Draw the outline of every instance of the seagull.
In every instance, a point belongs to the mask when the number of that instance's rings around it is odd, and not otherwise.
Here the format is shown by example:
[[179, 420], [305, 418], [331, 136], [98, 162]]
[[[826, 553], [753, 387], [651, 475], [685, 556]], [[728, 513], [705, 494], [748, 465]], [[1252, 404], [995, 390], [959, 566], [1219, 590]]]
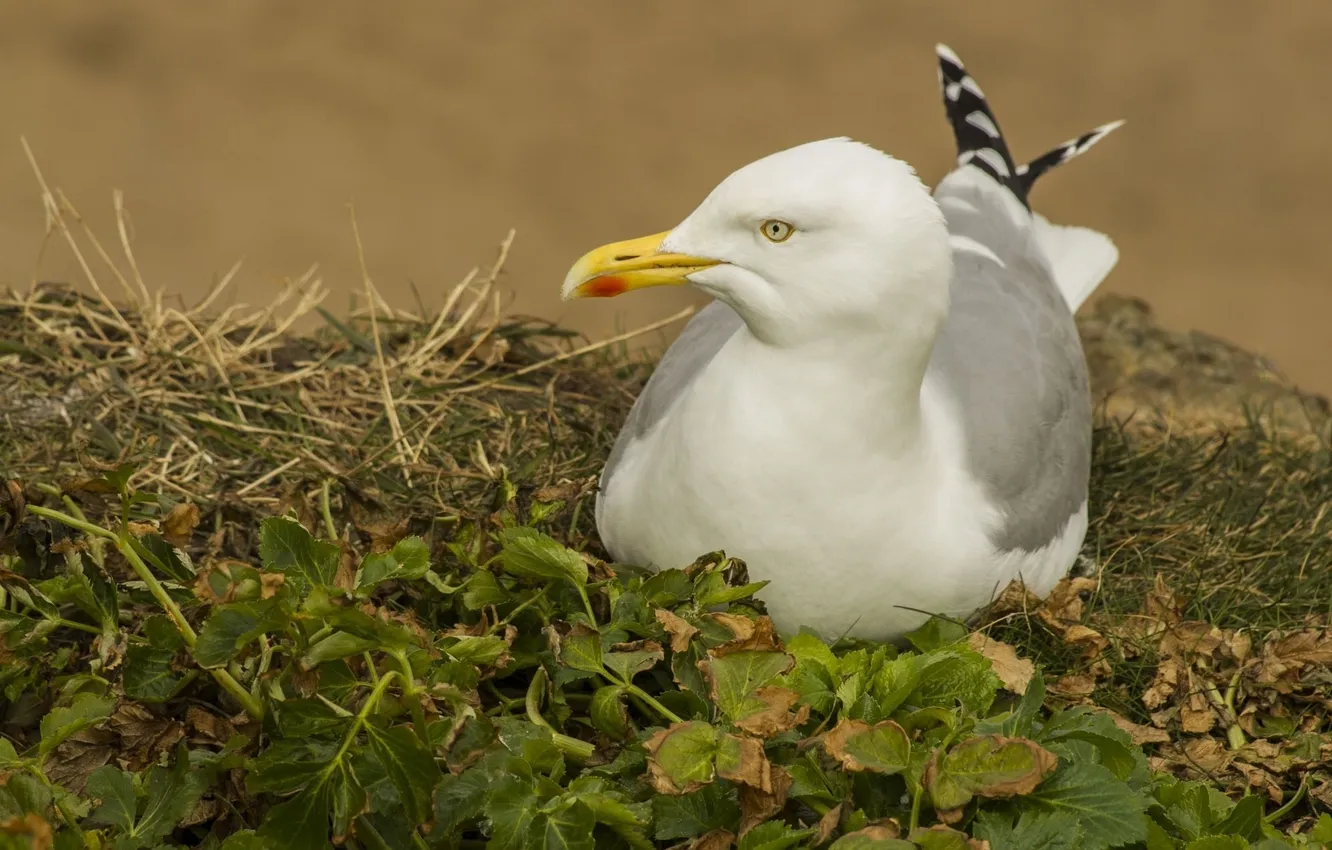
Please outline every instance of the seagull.
[[931, 193], [908, 164], [847, 137], [815, 141], [767, 156], [728, 175], [677, 228], [595, 249], [577, 261], [563, 282], [563, 298], [606, 297], [657, 285], [689, 285], [715, 299], [686, 325], [638, 397], [603, 469], [596, 505], [598, 535], [615, 561], [659, 570], [679, 567], [718, 549], [745, 561], [751, 579], [769, 582], [758, 595], [780, 631], [810, 629], [827, 639], [897, 640], [935, 615], [970, 618], [1015, 578], [1043, 596], [1073, 567], [1086, 535], [1092, 417], [1086, 362], [1072, 314], [1114, 267], [1119, 253], [1108, 236], [1085, 228], [1057, 226], [1031, 210], [1027, 197], [1038, 176], [1084, 152], [1123, 122], [1103, 125], [1022, 166], [1016, 165], [982, 90], [952, 50], [936, 47], [944, 107], [958, 147], [957, 164]]

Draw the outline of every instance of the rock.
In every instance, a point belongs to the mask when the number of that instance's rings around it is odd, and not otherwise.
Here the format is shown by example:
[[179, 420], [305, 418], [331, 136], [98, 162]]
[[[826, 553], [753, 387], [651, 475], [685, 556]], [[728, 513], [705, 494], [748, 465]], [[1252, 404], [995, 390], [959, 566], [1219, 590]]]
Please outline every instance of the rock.
[[1093, 403], [1104, 418], [1136, 425], [1192, 430], [1242, 426], [1258, 415], [1270, 427], [1303, 434], [1324, 427], [1332, 418], [1332, 407], [1327, 398], [1298, 390], [1269, 360], [1199, 331], [1179, 332], [1161, 328], [1144, 300], [1107, 294], [1091, 304], [1078, 321], [1090, 372]]

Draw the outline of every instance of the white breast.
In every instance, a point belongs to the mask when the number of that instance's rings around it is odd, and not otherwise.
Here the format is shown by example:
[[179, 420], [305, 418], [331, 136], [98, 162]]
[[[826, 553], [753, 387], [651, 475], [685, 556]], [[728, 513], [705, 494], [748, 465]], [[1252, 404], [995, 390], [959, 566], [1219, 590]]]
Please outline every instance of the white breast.
[[864, 371], [829, 368], [814, 374], [742, 334], [726, 347], [657, 425], [630, 447], [598, 505], [598, 522], [605, 544], [617, 560], [660, 568], [684, 566], [703, 553], [719, 549], [747, 561], [751, 578], [774, 582], [759, 595], [783, 631], [809, 625], [830, 640], [844, 634], [873, 639], [893, 639], [927, 618], [911, 608], [963, 617], [987, 603], [1017, 572], [1064, 575], [1086, 528], [1069, 529], [1073, 552], [996, 553], [986, 533], [999, 519], [978, 485], [962, 470], [962, 441], [944, 400], [926, 384], [919, 397], [920, 428], [910, 428], [882, 406], [871, 389], [848, 384], [845, 375]]

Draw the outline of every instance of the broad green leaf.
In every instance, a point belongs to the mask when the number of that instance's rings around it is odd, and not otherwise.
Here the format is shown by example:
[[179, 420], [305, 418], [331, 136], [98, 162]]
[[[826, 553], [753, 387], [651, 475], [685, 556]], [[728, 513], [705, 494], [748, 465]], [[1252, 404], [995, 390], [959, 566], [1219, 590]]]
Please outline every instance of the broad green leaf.
[[481, 770], [466, 770], [460, 775], [445, 774], [433, 793], [433, 809], [435, 829], [444, 835], [449, 835], [466, 823], [480, 818], [487, 795], [490, 790], [491, 781]]
[[779, 820], [771, 820], [756, 826], [739, 839], [737, 850], [785, 850], [800, 845], [805, 839], [814, 834], [814, 830], [809, 829], [799, 830], [791, 828]]
[[635, 675], [650, 669], [664, 658], [664, 653], [660, 646], [650, 643], [648, 648], [624, 651], [606, 651], [603, 655], [603, 664], [623, 682], [630, 682]]
[[1192, 840], [1184, 846], [1184, 850], [1250, 850], [1251, 846], [1249, 841], [1237, 836], [1211, 836]]
[[532, 830], [532, 838], [539, 838], [539, 845], [534, 845], [553, 850], [594, 850], [595, 844], [593, 837], [596, 820], [591, 810], [580, 801], [574, 800], [554, 811], [544, 813], [535, 820]]
[[476, 636], [450, 636], [440, 646], [449, 656], [459, 661], [464, 661], [478, 665], [493, 665], [509, 651], [509, 645], [503, 638], [493, 635], [480, 635]]
[[937, 825], [930, 828], [919, 828], [910, 834], [910, 841], [922, 850], [972, 850], [973, 846], [969, 841], [969, 837], [964, 833], [942, 825]]
[[967, 627], [953, 619], [936, 615], [931, 617], [917, 629], [906, 633], [904, 637], [922, 653], [927, 653], [960, 643], [965, 640], [969, 632]]
[[488, 605], [498, 605], [509, 599], [509, 593], [501, 587], [495, 575], [487, 570], [481, 569], [473, 573], [466, 581], [466, 590], [463, 595], [464, 606], [470, 611], [478, 611]]
[[872, 726], [860, 721], [844, 719], [824, 737], [823, 745], [829, 754], [841, 762], [845, 769], [858, 772], [868, 770], [883, 774], [896, 774], [906, 769], [910, 764], [911, 747], [909, 738], [901, 726], [889, 719]]
[[140, 538], [130, 537], [131, 545], [140, 556], [160, 573], [182, 584], [187, 584], [195, 580], [197, 572], [188, 554], [178, 547], [174, 546], [157, 534], [148, 534]]
[[654, 837], [659, 841], [672, 841], [696, 837], [715, 829], [728, 828], [735, 830], [741, 813], [733, 791], [723, 790], [721, 785], [709, 784], [694, 792], [679, 796], [657, 795], [651, 799], [654, 827]]
[[391, 580], [408, 581], [422, 578], [429, 569], [429, 548], [420, 537], [412, 536], [401, 540], [387, 553], [373, 553], [365, 556], [356, 576], [356, 586], [360, 589], [371, 587], [378, 583]]
[[1028, 739], [1008, 738], [997, 736], [978, 736], [963, 741], [941, 756], [937, 754], [925, 774], [924, 782], [936, 809], [947, 810], [963, 807], [975, 796], [1003, 798], [1030, 794], [1056, 766], [1056, 757]]
[[313, 698], [293, 698], [274, 703], [272, 717], [281, 731], [281, 740], [273, 745], [306, 747], [305, 738], [325, 736], [340, 738], [352, 720], [352, 714], [344, 708], [340, 711], [328, 702]]
[[650, 822], [646, 804], [629, 804], [608, 793], [598, 792], [578, 792], [578, 799], [591, 810], [596, 822], [612, 826], [631, 827], [644, 827]]
[[292, 799], [274, 806], [268, 813], [258, 831], [258, 837], [271, 847], [286, 850], [329, 850], [332, 846], [329, 837], [329, 827], [335, 791], [329, 782], [318, 782], [311, 785]]
[[644, 581], [641, 591], [649, 606], [670, 608], [688, 599], [693, 592], [693, 584], [684, 571], [677, 569], [667, 569], [652, 575]]
[[1264, 809], [1263, 799], [1255, 795], [1247, 795], [1238, 801], [1228, 815], [1216, 825], [1214, 830], [1217, 834], [1238, 836], [1249, 841], [1260, 841], [1263, 837]]
[[1032, 793], [1015, 801], [1020, 811], [1061, 812], [1074, 816], [1083, 828], [1083, 850], [1097, 850], [1144, 841], [1147, 835], [1147, 817], [1144, 813], [1145, 799], [1123, 783], [1116, 780], [1113, 773], [1106, 767], [1094, 764], [1069, 764], [1061, 767]]
[[808, 631], [802, 630], [785, 643], [785, 650], [796, 659], [797, 663], [804, 661], [817, 663], [825, 670], [830, 672], [837, 669], [837, 658], [828, 645], [816, 635]]
[[564, 665], [573, 669], [588, 672], [597, 673], [602, 671], [602, 648], [600, 634], [582, 624], [577, 624], [568, 634], [559, 640], [558, 660]]
[[328, 587], [333, 584], [340, 563], [341, 549], [335, 544], [315, 539], [300, 523], [287, 517], [276, 516], [264, 519], [260, 527], [260, 556], [265, 569], [280, 571], [286, 576], [287, 582], [302, 590], [312, 586]]
[[719, 657], [710, 658], [706, 663], [705, 673], [710, 683], [713, 699], [724, 714], [734, 722], [768, 708], [767, 704], [755, 695], [755, 691], [773, 682], [776, 678], [789, 670], [793, 662], [791, 656], [781, 652], [758, 651], [746, 650]]
[[111, 765], [106, 765], [96, 769], [89, 775], [86, 787], [86, 795], [100, 802], [90, 815], [90, 823], [95, 826], [113, 826], [125, 833], [131, 833], [137, 819], [138, 803], [133, 776]]
[[907, 701], [913, 705], [951, 708], [958, 704], [973, 715], [983, 715], [989, 710], [1001, 685], [988, 659], [971, 649], [952, 649], [939, 663], [930, 663], [921, 672], [920, 684]]
[[264, 793], [287, 794], [304, 788], [325, 769], [338, 750], [337, 742], [306, 738], [278, 740], [260, 754], [246, 778], [246, 784], [251, 793]]
[[494, 783], [487, 796], [484, 808], [490, 827], [491, 840], [488, 847], [498, 850], [517, 850], [526, 846], [540, 846], [539, 842], [529, 840], [530, 830], [540, 800], [533, 781], [516, 777], [504, 777]]
[[716, 728], [703, 721], [689, 721], [676, 724], [656, 734], [642, 745], [649, 752], [648, 771], [651, 782], [658, 791], [665, 794], [681, 794], [712, 781], [719, 734]]
[[717, 572], [709, 572], [700, 576], [695, 585], [695, 597], [697, 605], [704, 609], [719, 605], [731, 604], [751, 597], [768, 585], [767, 581], [756, 582], [737, 587], [728, 586], [723, 576]]
[[268, 844], [261, 840], [253, 830], [245, 830], [234, 833], [219, 845], [218, 850], [271, 850]]
[[309, 648], [299, 661], [302, 668], [309, 670], [325, 662], [359, 655], [380, 645], [376, 640], [351, 634], [343, 631], [334, 631]]
[[552, 581], [565, 580], [580, 589], [586, 585], [588, 576], [587, 565], [577, 553], [560, 544], [549, 536], [530, 528], [519, 527], [504, 530], [501, 534], [501, 561], [506, 572], [514, 576]]
[[1145, 781], [1148, 774], [1146, 761], [1140, 750], [1134, 747], [1128, 734], [1116, 726], [1108, 714], [1081, 706], [1077, 706], [1054, 713], [1042, 727], [1036, 739], [1041, 744], [1075, 741], [1083, 741], [1096, 749], [1096, 760], [1110, 769], [1120, 780], [1129, 780], [1137, 772], [1141, 781]]
[[210, 669], [224, 666], [238, 655], [250, 643], [269, 630], [281, 624], [280, 612], [275, 600], [232, 603], [215, 608], [199, 632], [198, 639], [193, 651], [195, 659], [203, 669]]
[[978, 814], [972, 828], [975, 837], [988, 841], [992, 850], [1077, 850], [1081, 845], [1081, 829], [1076, 817], [1066, 812], [1023, 812], [1015, 823], [1010, 813], [981, 810]]
[[158, 766], [153, 767], [145, 784], [145, 802], [135, 829], [135, 835], [148, 840], [151, 844], [169, 834], [198, 801], [209, 781], [206, 773], [198, 769], [191, 771], [189, 752], [183, 743], [177, 747], [175, 760], [170, 768]]
[[418, 823], [427, 821], [431, 810], [431, 793], [441, 774], [433, 756], [410, 729], [400, 726], [382, 730], [371, 725], [366, 727], [367, 738], [371, 748], [381, 762], [402, 800], [409, 818]]
[[1042, 709], [1046, 693], [1046, 688], [1041, 670], [1037, 667], [1028, 685], [1027, 689], [1009, 717], [1004, 720], [1002, 732], [1008, 736], [1025, 737], [1031, 734], [1034, 722]]
[[173, 664], [176, 654], [175, 648], [163, 649], [150, 644], [136, 644], [127, 649], [121, 674], [121, 680], [126, 696], [137, 701], [149, 703], [161, 703], [174, 697], [187, 681], [186, 677], [175, 669]]
[[629, 732], [628, 716], [623, 700], [625, 688], [618, 685], [609, 685], [598, 689], [593, 695], [589, 711], [590, 717], [595, 728], [614, 738], [621, 739], [627, 736]]
[[39, 747], [39, 755], [42, 759], [72, 735], [107, 718], [110, 714], [114, 704], [114, 699], [85, 692], [76, 695], [69, 707], [58, 707], [50, 711], [40, 722], [41, 739]]

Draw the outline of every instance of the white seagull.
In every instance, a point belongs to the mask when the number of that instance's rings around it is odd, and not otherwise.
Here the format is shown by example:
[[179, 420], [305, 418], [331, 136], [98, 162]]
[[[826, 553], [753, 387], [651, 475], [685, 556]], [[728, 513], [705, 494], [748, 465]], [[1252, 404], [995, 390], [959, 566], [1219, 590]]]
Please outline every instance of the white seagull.
[[959, 148], [957, 164], [932, 195], [908, 164], [845, 137], [812, 142], [768, 156], [729, 175], [676, 229], [595, 249], [576, 262], [563, 284], [564, 298], [614, 295], [649, 286], [686, 283], [714, 297], [666, 352], [628, 417], [603, 471], [595, 514], [600, 537], [615, 560], [658, 569], [680, 567], [715, 549], [745, 560], [752, 579], [772, 581], [759, 595], [782, 631], [808, 626], [823, 636], [894, 640], [935, 614], [968, 618], [1015, 577], [1043, 595], [1071, 570], [1085, 537], [1092, 423], [1087, 368], [1072, 314], [1117, 263], [1118, 251], [1107, 237], [1089, 229], [1055, 226], [1029, 209], [1028, 193], [1039, 174], [1082, 153], [1122, 123], [1107, 124], [1017, 167], [981, 90], [951, 49], [937, 47], [943, 102]]

